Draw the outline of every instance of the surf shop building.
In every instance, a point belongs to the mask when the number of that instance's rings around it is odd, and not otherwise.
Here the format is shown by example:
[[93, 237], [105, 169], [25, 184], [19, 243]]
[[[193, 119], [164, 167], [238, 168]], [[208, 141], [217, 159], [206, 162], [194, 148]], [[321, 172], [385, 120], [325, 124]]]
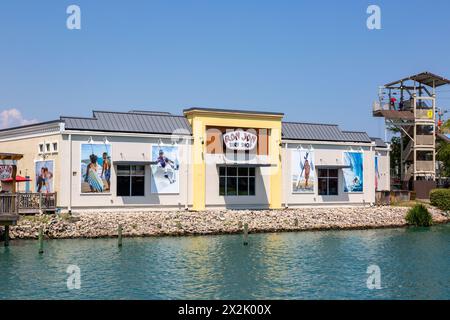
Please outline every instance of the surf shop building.
[[365, 132], [343, 131], [336, 125], [292, 122], [283, 122], [283, 113], [199, 108], [191, 108], [183, 111], [183, 115], [174, 115], [169, 113], [141, 111], [119, 112], [94, 111], [92, 117], [62, 117], [58, 120], [0, 130], [0, 151], [24, 154], [18, 169], [19, 174], [31, 177], [31, 192], [58, 192], [58, 206], [64, 210], [127, 207], [164, 208], [202, 210], [212, 208], [255, 209], [334, 205], [369, 205], [374, 203], [376, 192], [389, 190], [389, 146], [379, 139], [370, 138]]

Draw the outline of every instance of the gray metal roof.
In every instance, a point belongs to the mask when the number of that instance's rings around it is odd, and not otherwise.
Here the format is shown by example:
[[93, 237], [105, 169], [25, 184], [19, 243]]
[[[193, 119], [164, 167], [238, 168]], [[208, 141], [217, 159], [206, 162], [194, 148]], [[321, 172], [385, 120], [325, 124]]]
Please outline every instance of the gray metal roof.
[[[192, 131], [191, 127], [186, 117], [163, 112], [141, 111], [120, 112], [102, 111], [93, 111], [93, 118], [61, 116], [59, 121], [64, 121], [66, 130], [104, 131], [102, 132], [119, 132], [138, 133], [191, 135]], [[294, 122], [282, 122], [282, 139], [287, 140], [328, 141], [341, 142], [350, 142], [369, 143], [373, 140], [364, 132], [346, 131], [341, 131], [338, 125], [330, 124], [304, 123]], [[380, 139], [381, 142], [385, 148], [384, 142]]]
[[183, 134], [190, 135], [192, 131], [188, 120], [183, 116], [179, 116], [167, 114], [144, 112], [120, 112], [98, 111], [93, 111], [93, 118], [69, 117], [62, 116], [61, 120], [65, 122], [65, 129], [72, 130], [84, 130], [95, 131], [118, 132], [141, 133], [164, 134]]
[[328, 124], [302, 123], [290, 122], [282, 122], [282, 138], [288, 140], [301, 140], [324, 141], [349, 142], [357, 142], [370, 143], [371, 141], [368, 135], [364, 132], [342, 131], [339, 129], [338, 125]]
[[381, 148], [387, 148], [388, 146], [381, 138], [373, 137], [370, 138], [374, 143], [375, 141], [376, 147]]
[[342, 132], [344, 136], [347, 141], [357, 142], [361, 142], [368, 143], [372, 142], [372, 141], [366, 132], [348, 131], [342, 131]]

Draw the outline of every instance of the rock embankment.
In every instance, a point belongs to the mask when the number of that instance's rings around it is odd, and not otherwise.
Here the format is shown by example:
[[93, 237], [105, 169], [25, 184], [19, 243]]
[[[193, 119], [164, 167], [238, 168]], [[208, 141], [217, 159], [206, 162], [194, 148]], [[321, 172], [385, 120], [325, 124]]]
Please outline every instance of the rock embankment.
[[[37, 238], [41, 226], [47, 238], [55, 239], [70, 238], [85, 238], [116, 237], [119, 224], [123, 226], [123, 236], [132, 237], [175, 235], [221, 234], [242, 232], [243, 225], [247, 222], [250, 232], [300, 231], [305, 230], [354, 229], [362, 229], [406, 226], [405, 215], [408, 209], [404, 207], [337, 207], [332, 208], [307, 208], [280, 210], [231, 210], [198, 212], [178, 211], [128, 211], [124, 210], [120, 211], [99, 210], [95, 212], [77, 212], [70, 216], [66, 214], [54, 215], [42, 215], [22, 217], [16, 226], [11, 227], [10, 232], [11, 239], [24, 239]], [[447, 223], [450, 219], [443, 212], [434, 208], [430, 208], [435, 223]]]

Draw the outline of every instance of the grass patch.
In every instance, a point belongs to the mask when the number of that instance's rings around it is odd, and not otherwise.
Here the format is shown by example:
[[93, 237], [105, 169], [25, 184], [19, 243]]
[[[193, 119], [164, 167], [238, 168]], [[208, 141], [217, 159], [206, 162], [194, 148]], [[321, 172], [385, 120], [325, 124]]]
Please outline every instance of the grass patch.
[[417, 204], [408, 211], [405, 218], [408, 224], [418, 226], [427, 227], [432, 225], [433, 224], [432, 217], [427, 208], [427, 207], [422, 204]]
[[410, 200], [406, 201], [401, 201], [393, 202], [389, 205], [395, 207], [406, 207], [411, 208], [415, 206], [420, 204], [423, 205], [427, 206], [427, 203], [419, 200]]
[[46, 215], [29, 215], [21, 216], [20, 220], [27, 221], [34, 223], [38, 223], [45, 224], [49, 223], [53, 216], [54, 215], [48, 215], [44, 214]]

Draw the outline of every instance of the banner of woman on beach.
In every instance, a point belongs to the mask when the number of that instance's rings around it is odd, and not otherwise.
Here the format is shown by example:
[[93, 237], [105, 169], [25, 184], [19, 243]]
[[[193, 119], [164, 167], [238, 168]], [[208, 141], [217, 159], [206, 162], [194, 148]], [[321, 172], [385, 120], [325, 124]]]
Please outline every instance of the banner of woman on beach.
[[298, 150], [292, 150], [291, 161], [291, 175], [292, 193], [314, 193], [315, 171], [314, 155], [314, 151], [308, 150]]
[[111, 164], [111, 145], [103, 143], [90, 143], [86, 144], [81, 144], [81, 193], [110, 193]]

